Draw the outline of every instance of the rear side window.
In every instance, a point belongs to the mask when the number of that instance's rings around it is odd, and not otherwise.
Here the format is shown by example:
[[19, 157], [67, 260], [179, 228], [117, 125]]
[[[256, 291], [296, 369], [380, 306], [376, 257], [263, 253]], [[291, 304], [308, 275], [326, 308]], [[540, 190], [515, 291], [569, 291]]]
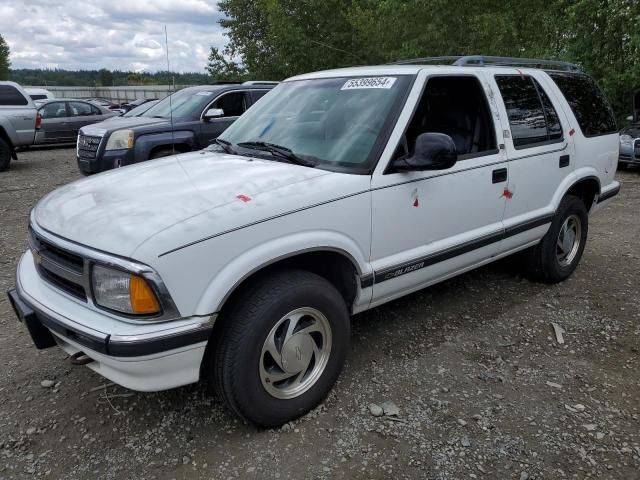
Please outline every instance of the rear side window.
[[47, 96], [43, 94], [31, 94], [30, 96], [32, 100], [46, 100], [47, 98]]
[[563, 139], [562, 128], [558, 115], [551, 101], [542, 88], [532, 77], [524, 75], [500, 75], [495, 77], [505, 104], [510, 125], [513, 143], [517, 149], [561, 141]]
[[14, 87], [10, 85], [0, 85], [0, 105], [4, 105], [19, 106], [28, 105], [28, 100]]
[[584, 136], [590, 137], [608, 134], [617, 132], [616, 121], [611, 107], [604, 95], [592, 79], [585, 75], [560, 73], [549, 73], [564, 95], [576, 118]]

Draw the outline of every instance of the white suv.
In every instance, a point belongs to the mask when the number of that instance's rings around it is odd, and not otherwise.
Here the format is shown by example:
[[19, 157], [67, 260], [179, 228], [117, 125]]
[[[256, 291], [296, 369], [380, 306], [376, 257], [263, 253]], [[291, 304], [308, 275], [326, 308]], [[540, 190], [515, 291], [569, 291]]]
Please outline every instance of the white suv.
[[[587, 241], [588, 217], [620, 190], [614, 177], [618, 156], [618, 135], [610, 106], [592, 81], [569, 64], [476, 57], [458, 59], [454, 65], [425, 65], [430, 59], [405, 64], [351, 68], [300, 75], [281, 83], [241, 117], [208, 149], [123, 168], [67, 185], [45, 196], [32, 211], [30, 221], [30, 247], [19, 262], [16, 287], [8, 296], [39, 349], [58, 344], [75, 364], [83, 364], [111, 380], [134, 390], [157, 391], [209, 378], [233, 412], [258, 425], [275, 426], [303, 414], [321, 401], [336, 381], [348, 351], [351, 315], [522, 250], [531, 273], [544, 282], [559, 282], [573, 274]], [[547, 67], [551, 70], [491, 65], [511, 62]]]

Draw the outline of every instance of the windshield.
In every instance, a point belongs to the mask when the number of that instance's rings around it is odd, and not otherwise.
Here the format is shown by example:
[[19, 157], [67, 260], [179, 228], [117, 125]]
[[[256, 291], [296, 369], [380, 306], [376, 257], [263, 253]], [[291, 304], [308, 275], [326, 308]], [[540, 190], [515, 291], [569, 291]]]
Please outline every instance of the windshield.
[[159, 102], [157, 100], [153, 100], [133, 108], [126, 113], [121, 116], [128, 117], [141, 116], [156, 104]]
[[393, 122], [392, 108], [400, 103], [411, 77], [397, 75], [387, 77], [315, 79], [284, 82], [277, 86], [244, 114], [219, 137], [238, 150], [252, 143], [262, 142], [287, 148], [299, 157], [313, 162], [317, 167], [356, 173], [367, 173], [376, 159], [376, 143], [384, 140], [382, 133], [386, 124]]
[[152, 107], [145, 113], [144, 117], [154, 117], [171, 118], [171, 109], [173, 109], [173, 118], [193, 119], [199, 119], [203, 109], [213, 98], [215, 92], [190, 88], [187, 88], [174, 93], [170, 96], [165, 98]]

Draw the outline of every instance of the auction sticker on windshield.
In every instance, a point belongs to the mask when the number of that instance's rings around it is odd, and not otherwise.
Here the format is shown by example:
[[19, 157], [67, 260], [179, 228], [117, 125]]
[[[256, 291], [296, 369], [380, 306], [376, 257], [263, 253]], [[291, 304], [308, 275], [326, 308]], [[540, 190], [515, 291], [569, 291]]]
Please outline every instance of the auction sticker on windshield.
[[370, 77], [366, 78], [356, 78], [348, 80], [343, 86], [340, 90], [365, 89], [369, 89], [373, 88], [382, 89], [390, 89], [396, 81], [396, 77]]

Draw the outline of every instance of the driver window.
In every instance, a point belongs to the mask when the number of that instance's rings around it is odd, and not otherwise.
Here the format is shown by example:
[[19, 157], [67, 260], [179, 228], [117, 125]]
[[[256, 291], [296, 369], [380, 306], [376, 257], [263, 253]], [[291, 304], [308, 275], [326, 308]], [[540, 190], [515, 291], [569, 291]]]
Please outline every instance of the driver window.
[[246, 109], [246, 101], [244, 92], [230, 92], [217, 99], [209, 108], [223, 109], [224, 113], [223, 117], [234, 117], [242, 115]]
[[493, 153], [497, 153], [495, 131], [484, 91], [478, 79], [472, 76], [439, 76], [429, 79], [417, 109], [395, 153], [395, 158], [412, 155], [416, 139], [422, 133], [434, 132], [449, 135], [455, 143], [460, 160]]

